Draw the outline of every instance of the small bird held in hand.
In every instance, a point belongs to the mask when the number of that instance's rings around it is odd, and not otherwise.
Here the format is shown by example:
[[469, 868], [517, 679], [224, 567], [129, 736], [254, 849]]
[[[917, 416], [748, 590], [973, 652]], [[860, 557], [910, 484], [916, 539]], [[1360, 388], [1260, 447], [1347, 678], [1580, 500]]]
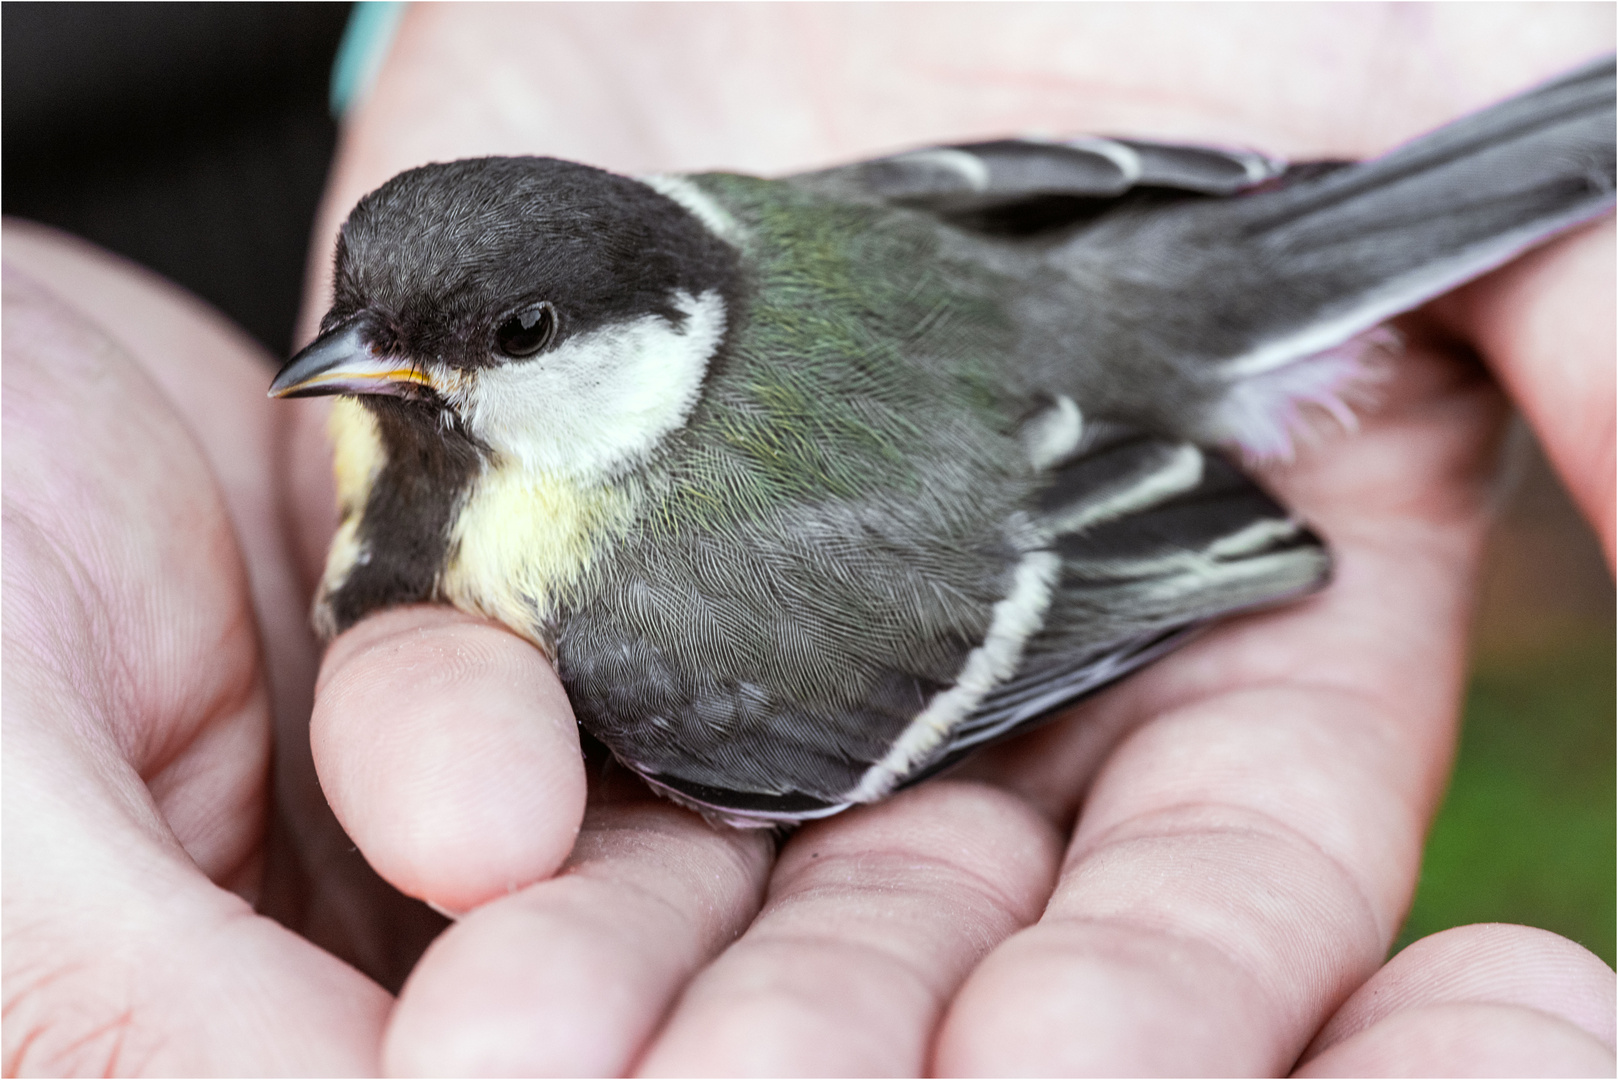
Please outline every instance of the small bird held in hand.
[[658, 790], [717, 819], [740, 825], [800, 822], [878, 799], [1158, 658], [1210, 619], [1310, 593], [1330, 576], [1324, 545], [1220, 453], [1285, 454], [1302, 404], [1340, 411], [1366, 336], [1381, 324], [1613, 205], [1615, 64], [1608, 58], [1363, 164], [1285, 165], [1257, 154], [1118, 139], [1002, 141], [928, 149], [774, 181], [721, 173], [632, 179], [551, 158], [489, 158], [430, 165], [397, 176], [354, 207], [337, 242], [334, 300], [317, 339], [277, 375], [273, 395], [343, 394], [332, 414], [342, 518], [315, 606], [326, 635], [390, 605], [442, 601], [498, 620], [551, 655], [581, 723]]

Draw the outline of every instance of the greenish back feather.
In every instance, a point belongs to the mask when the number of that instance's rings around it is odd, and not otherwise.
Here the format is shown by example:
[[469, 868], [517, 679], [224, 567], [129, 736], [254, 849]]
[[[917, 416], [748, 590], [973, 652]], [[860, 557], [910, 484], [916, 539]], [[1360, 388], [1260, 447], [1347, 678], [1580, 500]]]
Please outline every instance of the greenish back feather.
[[652, 510], [655, 529], [688, 519], [710, 529], [726, 519], [764, 517], [789, 499], [868, 498], [889, 490], [910, 495], [938, 480], [941, 452], [954, 459], [942, 472], [1016, 471], [1012, 427], [1022, 406], [1010, 399], [998, 360], [1008, 349], [1013, 329], [991, 298], [996, 283], [983, 268], [949, 264], [940, 258], [934, 223], [905, 211], [834, 203], [779, 183], [713, 173], [696, 179], [730, 211], [750, 235], [746, 254], [752, 284], [732, 327], [727, 353], [711, 375], [704, 400], [672, 450], [666, 499]]

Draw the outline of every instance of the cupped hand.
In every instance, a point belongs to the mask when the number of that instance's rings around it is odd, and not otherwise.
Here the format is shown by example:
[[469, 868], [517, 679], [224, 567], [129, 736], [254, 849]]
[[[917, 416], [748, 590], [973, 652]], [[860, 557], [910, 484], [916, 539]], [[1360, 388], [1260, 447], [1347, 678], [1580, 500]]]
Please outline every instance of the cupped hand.
[[290, 555], [275, 477], [277, 417], [263, 397], [268, 358], [199, 304], [137, 269], [39, 227], [7, 222], [4, 239], [4, 834], [5, 1074], [347, 1074], [373, 1071], [390, 995], [349, 962], [397, 983], [438, 921], [374, 878], [335, 827], [315, 785], [303, 734], [317, 658], [305, 624], [307, 590]]

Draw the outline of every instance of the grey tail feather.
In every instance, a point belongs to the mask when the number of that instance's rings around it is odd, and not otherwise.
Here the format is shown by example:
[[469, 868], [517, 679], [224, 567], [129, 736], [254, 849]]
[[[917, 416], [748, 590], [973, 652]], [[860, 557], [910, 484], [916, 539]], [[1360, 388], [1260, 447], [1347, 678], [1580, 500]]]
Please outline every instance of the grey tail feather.
[[[1615, 64], [1609, 56], [1548, 84], [1453, 123], [1370, 162], [1324, 172], [1229, 201], [1224, 250], [1268, 268], [1264, 300], [1236, 354], [1223, 357], [1237, 376], [1259, 373], [1331, 347], [1482, 274], [1568, 228], [1605, 212], [1613, 205], [1615, 181]], [[1251, 273], [1236, 273], [1226, 280], [1252, 282]]]
[[[1615, 64], [1609, 56], [1550, 83], [1446, 126], [1372, 161], [1339, 167], [1295, 168], [1270, 183], [1229, 199], [1189, 201], [1158, 215], [1146, 215], [1095, 243], [1081, 236], [1074, 252], [1104, 265], [1112, 279], [1147, 283], [1152, 295], [1136, 298], [1159, 313], [1154, 332], [1160, 356], [1194, 362], [1197, 383], [1233, 386], [1341, 345], [1388, 319], [1501, 265], [1523, 251], [1612, 207], [1615, 183]], [[1233, 433], [1216, 425], [1198, 434], [1223, 440]]]
[[[1536, 88], [1418, 138], [1377, 159], [1300, 184], [1288, 185], [1288, 190], [1244, 222], [1244, 230], [1253, 237], [1313, 221], [1332, 221], [1327, 212], [1368, 193], [1384, 196], [1409, 184], [1413, 201], [1419, 201], [1431, 185], [1448, 197], [1474, 187], [1485, 193], [1531, 189], [1581, 180], [1591, 196], [1611, 195], [1613, 128], [1598, 122], [1614, 113], [1615, 63], [1610, 55]], [[1501, 167], [1502, 176], [1492, 176], [1490, 166]], [[1350, 225], [1360, 216], [1349, 213]]]

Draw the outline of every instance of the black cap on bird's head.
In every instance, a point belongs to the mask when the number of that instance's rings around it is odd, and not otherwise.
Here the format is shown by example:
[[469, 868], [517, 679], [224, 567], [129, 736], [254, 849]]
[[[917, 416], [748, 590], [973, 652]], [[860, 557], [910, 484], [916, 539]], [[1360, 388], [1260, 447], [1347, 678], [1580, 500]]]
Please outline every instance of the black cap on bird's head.
[[336, 248], [333, 304], [321, 323], [321, 336], [282, 368], [271, 389], [272, 396], [363, 394], [447, 396], [432, 372], [454, 375], [527, 359], [603, 328], [655, 315], [679, 329], [688, 313], [680, 298], [731, 294], [736, 253], [686, 208], [640, 181], [554, 158], [476, 158], [428, 165], [399, 174], [356, 204], [343, 227]]

